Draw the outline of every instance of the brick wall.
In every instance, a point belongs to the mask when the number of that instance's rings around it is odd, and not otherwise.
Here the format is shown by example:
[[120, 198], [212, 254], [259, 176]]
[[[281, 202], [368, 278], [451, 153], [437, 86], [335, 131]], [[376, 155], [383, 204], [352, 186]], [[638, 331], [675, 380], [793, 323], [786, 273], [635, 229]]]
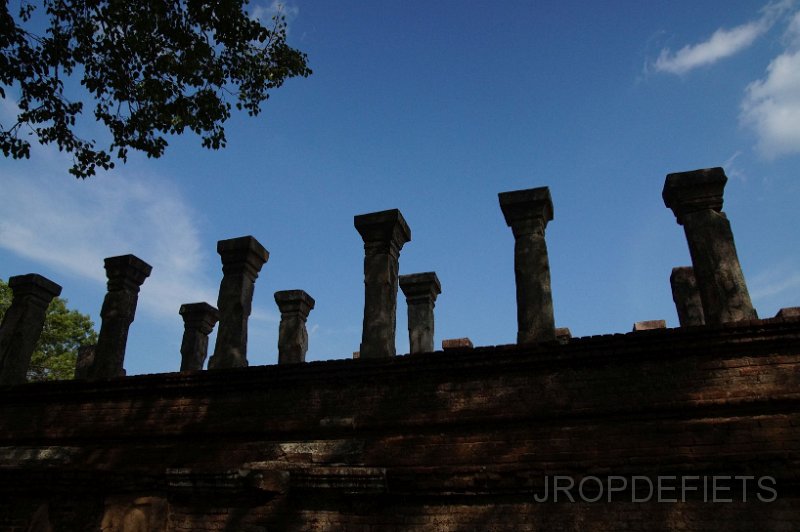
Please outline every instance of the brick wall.
[[[179, 374], [146, 375], [99, 382], [59, 382], [0, 388], [0, 501], [0, 531], [28, 530], [36, 520], [58, 530], [213, 530], [635, 530], [676, 529], [791, 530], [800, 528], [798, 485], [800, 439], [800, 320], [772, 319], [715, 328], [703, 327], [644, 331], [529, 346], [497, 346], [407, 356], [386, 360], [345, 360]], [[641, 491], [621, 490], [611, 502], [534, 501], [556, 475], [579, 482], [582, 478], [684, 476], [773, 477], [777, 500], [762, 503], [752, 482], [743, 492], [733, 480], [728, 503], [705, 502], [701, 491], [688, 492], [685, 503], [630, 502]]]

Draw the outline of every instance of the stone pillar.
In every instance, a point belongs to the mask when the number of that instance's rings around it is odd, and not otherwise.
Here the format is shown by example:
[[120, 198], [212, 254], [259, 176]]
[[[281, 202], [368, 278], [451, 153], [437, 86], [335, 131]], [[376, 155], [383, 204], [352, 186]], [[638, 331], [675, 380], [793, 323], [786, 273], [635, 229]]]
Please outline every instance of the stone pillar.
[[399, 276], [399, 285], [406, 298], [408, 313], [408, 325], [410, 349], [410, 353], [434, 352], [434, 308], [437, 295], [441, 293], [440, 283], [435, 272], [420, 273]]
[[511, 227], [515, 238], [514, 258], [515, 270], [518, 326], [517, 343], [521, 344], [542, 341], [555, 340], [555, 332], [549, 263], [545, 238], [545, 229], [549, 221], [553, 219], [553, 206], [548, 186], [531, 189], [500, 193], [499, 200], [507, 225]]
[[679, 224], [684, 227], [706, 323], [713, 325], [757, 318], [747, 288], [737, 255], [729, 221], [722, 211], [723, 193], [727, 178], [722, 168], [717, 167], [667, 175], [662, 195], [665, 205], [673, 211]]
[[202, 370], [208, 351], [208, 336], [212, 331], [219, 318], [219, 312], [216, 308], [205, 302], [180, 305], [179, 313], [184, 320], [184, 332], [180, 349], [181, 357], [180, 371], [182, 372]]
[[8, 283], [13, 295], [11, 304], [4, 315], [0, 329], [0, 385], [22, 384], [26, 382], [31, 359], [44, 325], [47, 308], [51, 301], [61, 293], [61, 286], [38, 274], [29, 274], [9, 277]]
[[364, 241], [365, 257], [364, 261], [365, 293], [364, 315], [360, 351], [360, 358], [378, 358], [395, 356], [396, 306], [398, 283], [399, 255], [404, 244], [411, 240], [410, 229], [398, 209], [354, 216], [354, 224]]
[[105, 267], [108, 280], [107, 285], [108, 291], [105, 297], [101, 311], [102, 322], [95, 351], [94, 360], [87, 373], [88, 379], [100, 379], [124, 376], [124, 360], [129, 327], [134, 320], [140, 287], [152, 271], [152, 267], [137, 257], [129, 254], [105, 259]]
[[305, 358], [308, 347], [308, 337], [306, 322], [309, 314], [315, 305], [315, 300], [303, 290], [288, 290], [275, 292], [274, 297], [281, 314], [278, 343], [279, 358], [278, 363], [284, 364], [305, 362]]
[[703, 309], [693, 270], [691, 267], [677, 267], [672, 270], [670, 277], [670, 283], [673, 297], [681, 327], [702, 325], [705, 323]]
[[268, 261], [269, 252], [251, 235], [237, 238], [218, 241], [217, 250], [221, 257], [223, 268], [223, 278], [221, 282], [217, 305], [220, 313], [220, 319], [214, 353], [208, 364], [209, 369], [241, 367], [249, 366], [246, 354], [247, 346], [248, 320], [251, 312], [255, 281], [263, 265]]
[[78, 349], [75, 372], [75, 379], [87, 379], [89, 374], [90, 369], [94, 362], [96, 344], [91, 344], [87, 345], [81, 346]]

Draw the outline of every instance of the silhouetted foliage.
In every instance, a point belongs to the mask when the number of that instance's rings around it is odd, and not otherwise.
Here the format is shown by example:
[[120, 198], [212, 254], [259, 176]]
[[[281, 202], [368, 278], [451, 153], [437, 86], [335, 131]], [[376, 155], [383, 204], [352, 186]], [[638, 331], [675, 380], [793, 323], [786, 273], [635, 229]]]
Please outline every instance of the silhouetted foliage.
[[[70, 379], [74, 377], [78, 348], [83, 345], [97, 344], [97, 336], [90, 317], [79, 312], [67, 308], [67, 300], [57, 297], [48, 306], [43, 330], [32, 357], [28, 377], [28, 381], [39, 381], [63, 379]], [[0, 321], [12, 302], [12, 291], [4, 281], [0, 280]]]
[[[268, 29], [245, 11], [247, 0], [41, 0], [35, 4], [25, 0], [10, 0], [0, 7], [0, 99], [18, 95], [16, 122], [8, 127], [0, 122], [0, 146], [6, 157], [30, 158], [30, 137], [36, 137], [41, 144], [54, 144], [74, 157], [70, 173], [80, 178], [95, 174], [96, 167], [113, 168], [113, 156], [125, 162], [129, 149], [141, 150], [151, 157], [161, 157], [167, 144], [165, 135], [183, 133], [187, 128], [201, 136], [203, 147], [217, 149], [226, 145], [223, 124], [229, 117], [233, 106], [256, 116], [270, 89], [280, 87], [287, 78], [310, 75], [305, 54], [286, 45], [286, 18], [279, 12]], [[112, 141], [107, 149], [96, 148], [96, 141], [80, 138], [76, 133], [76, 119], [84, 110], [84, 101], [72, 98], [73, 92], [83, 92], [83, 100], [94, 105], [93, 115], [110, 130]], [[86, 92], [78, 90], [74, 83], [65, 87], [65, 78], [78, 79]]]

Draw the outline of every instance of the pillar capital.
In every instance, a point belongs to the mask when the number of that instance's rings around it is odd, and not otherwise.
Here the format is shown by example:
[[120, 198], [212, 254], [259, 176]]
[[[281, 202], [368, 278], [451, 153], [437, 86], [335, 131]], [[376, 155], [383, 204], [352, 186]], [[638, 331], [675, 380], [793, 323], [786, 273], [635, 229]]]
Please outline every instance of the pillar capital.
[[316, 306], [313, 298], [303, 290], [296, 289], [275, 292], [274, 297], [281, 313], [281, 319], [279, 328], [278, 349], [278, 363], [281, 364], [305, 362], [305, 358], [308, 347], [308, 335], [306, 327], [306, 321], [310, 312]]
[[180, 305], [179, 313], [183, 319], [185, 326], [195, 328], [205, 334], [210, 334], [219, 319], [219, 310], [206, 302], [199, 302]]
[[667, 208], [671, 209], [675, 215], [679, 224], [683, 225], [686, 215], [695, 212], [709, 210], [721, 212], [723, 204], [723, 192], [728, 179], [721, 167], [714, 167], [705, 169], [676, 173], [667, 174], [662, 193], [662, 197]]
[[137, 293], [147, 277], [151, 274], [152, 268], [149, 264], [132, 254], [117, 256], [104, 259], [104, 263], [107, 277], [107, 287], [109, 291], [130, 290]]
[[287, 314], [296, 314], [305, 320], [315, 305], [315, 300], [307, 293], [303, 290], [297, 289], [295, 290], [287, 290], [275, 292], [274, 297], [276, 303], [282, 315]]
[[505, 192], [498, 194], [500, 206], [508, 226], [512, 228], [515, 237], [532, 233], [543, 234], [548, 222], [553, 219], [553, 204], [548, 186], [529, 189]]
[[390, 252], [399, 253], [405, 243], [411, 241], [411, 231], [398, 208], [384, 211], [354, 216], [354, 225], [364, 241], [365, 249], [368, 253], [380, 253]]
[[26, 275], [13, 276], [8, 279], [8, 285], [12, 290], [14, 297], [25, 298], [28, 304], [36, 304], [46, 309], [50, 302], [61, 293], [62, 287], [56, 283], [38, 274], [31, 273]]
[[46, 310], [50, 302], [61, 293], [61, 286], [38, 274], [27, 274], [9, 278], [8, 285], [12, 289], [13, 297], [0, 325], [0, 385], [13, 384], [21, 384], [25, 382], [30, 365], [31, 358], [38, 340], [42, 332], [46, 316]]
[[217, 246], [217, 252], [221, 257], [223, 274], [233, 274], [231, 275], [243, 274], [254, 280], [256, 279], [262, 267], [269, 260], [269, 252], [251, 235], [218, 241]]
[[435, 302], [437, 295], [441, 293], [441, 284], [435, 272], [425, 272], [421, 273], [409, 274], [399, 276], [399, 285], [409, 305], [417, 301], [424, 302]]

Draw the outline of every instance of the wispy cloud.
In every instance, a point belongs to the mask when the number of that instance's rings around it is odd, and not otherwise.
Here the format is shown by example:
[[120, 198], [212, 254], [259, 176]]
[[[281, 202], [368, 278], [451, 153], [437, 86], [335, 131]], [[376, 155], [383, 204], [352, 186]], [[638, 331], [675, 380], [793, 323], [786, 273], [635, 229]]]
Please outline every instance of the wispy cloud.
[[274, 17], [281, 14], [286, 17], [287, 23], [290, 22], [299, 15], [299, 7], [284, 1], [273, 0], [270, 5], [260, 4], [255, 4], [250, 11], [250, 17], [259, 21], [263, 24], [267, 24], [271, 22]]
[[765, 77], [751, 83], [746, 89], [741, 108], [740, 120], [742, 124], [753, 129], [758, 137], [757, 149], [766, 157], [771, 159], [785, 154], [800, 153], [800, 11], [794, 15], [786, 36], [788, 47], [786, 51], [773, 59], [767, 68]]
[[781, 300], [797, 300], [792, 295], [800, 294], [800, 269], [787, 262], [781, 262], [761, 272], [751, 279], [749, 283], [751, 296], [754, 302], [764, 303], [776, 298], [780, 297]]
[[216, 301], [216, 280], [208, 279], [204, 272], [204, 263], [211, 260], [201, 247], [198, 229], [195, 224], [196, 217], [177, 189], [162, 181], [142, 176], [119, 177], [115, 175], [102, 175], [82, 183], [65, 175], [63, 171], [38, 174], [34, 172], [16, 173], [7, 169], [3, 170], [4, 207], [0, 214], [0, 248], [55, 269], [105, 284], [104, 257], [133, 253], [153, 266], [153, 272], [142, 288], [139, 305], [142, 310], [161, 316], [174, 317], [182, 303], [197, 301]]
[[661, 50], [659, 57], [652, 66], [657, 71], [681, 75], [699, 67], [710, 65], [735, 54], [749, 47], [760, 36], [767, 32], [781, 16], [785, 13], [795, 4], [795, 0], [783, 0], [775, 2], [771, 2], [761, 10], [761, 16], [757, 19], [730, 29], [721, 28], [716, 30], [708, 39], [699, 43], [685, 46], [676, 52], [666, 48]]

